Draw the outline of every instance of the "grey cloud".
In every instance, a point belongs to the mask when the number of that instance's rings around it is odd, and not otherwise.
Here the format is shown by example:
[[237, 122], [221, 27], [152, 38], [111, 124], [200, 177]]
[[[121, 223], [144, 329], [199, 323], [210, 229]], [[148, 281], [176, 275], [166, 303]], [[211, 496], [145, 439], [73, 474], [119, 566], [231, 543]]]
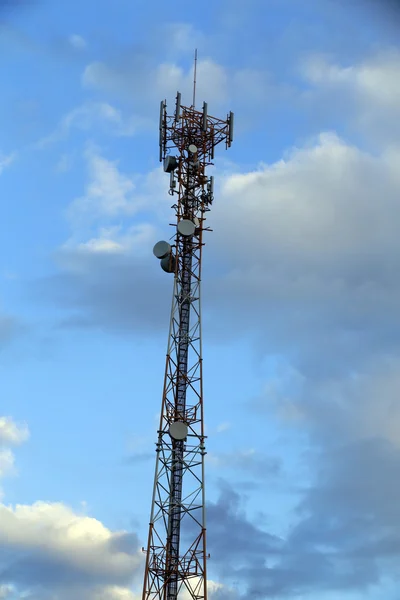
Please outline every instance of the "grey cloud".
[[[396, 215], [400, 185], [395, 169], [398, 156], [395, 150], [376, 157], [347, 145], [333, 134], [325, 134], [307, 147], [295, 150], [283, 160], [273, 165], [262, 166], [258, 171], [224, 178], [210, 217], [214, 234], [207, 239], [204, 268], [203, 305], [204, 327], [209, 339], [217, 340], [231, 336], [251, 335], [255, 339], [261, 353], [286, 354], [298, 368], [310, 375], [325, 376], [355, 369], [378, 352], [396, 353], [400, 348], [400, 331], [396, 311], [400, 302], [400, 283], [397, 266], [400, 259], [400, 248]], [[146, 258], [100, 254], [96, 256], [77, 252], [74, 259], [79, 268], [67, 270], [40, 284], [41, 291], [70, 312], [65, 326], [100, 326], [117, 331], [150, 331], [167, 325], [172, 286], [172, 280], [161, 271], [151, 255], [151, 243]]]
[[[368, 439], [335, 447], [324, 451], [319, 458], [320, 467], [317, 472], [316, 481], [298, 507], [299, 514], [307, 516], [292, 532], [290, 539], [292, 544], [321, 544], [348, 552], [357, 552], [368, 557], [371, 541], [373, 549], [378, 540], [398, 538], [400, 531], [399, 527], [400, 505], [398, 501], [400, 493], [400, 452], [388, 442], [380, 439]], [[400, 552], [400, 544], [395, 551]]]
[[[56, 587], [69, 586], [71, 582], [77, 586], [107, 585], [111, 584], [128, 585], [131, 580], [131, 574], [123, 573], [119, 576], [101, 569], [90, 573], [84, 566], [81, 570], [77, 564], [70, 564], [65, 558], [51, 551], [41, 550], [39, 544], [39, 552], [37, 548], [31, 550], [22, 548], [18, 551], [10, 552], [9, 548], [3, 547], [0, 552], [3, 556], [2, 567], [0, 575], [0, 582], [5, 584], [12, 583], [24, 588], [34, 588], [38, 586], [50, 589]], [[115, 539], [110, 544], [110, 555], [121, 553], [128, 555], [134, 555], [130, 543], [123, 544], [123, 540]]]
[[400, 452], [388, 443], [381, 440], [369, 440], [338, 446], [319, 454], [315, 482], [306, 493], [297, 510], [297, 523], [291, 529], [286, 539], [276, 538], [256, 524], [250, 522], [240, 507], [240, 498], [233, 490], [225, 489], [216, 503], [208, 506], [209, 542], [214, 569], [228, 581], [239, 580], [246, 590], [244, 596], [252, 598], [286, 597], [319, 592], [364, 592], [364, 597], [373, 598], [373, 588], [383, 579], [395, 580], [399, 573], [398, 562], [400, 550], [399, 508], [400, 480]]
[[116, 600], [123, 595], [130, 599], [129, 588], [141, 570], [142, 558], [139, 548], [137, 536], [131, 532], [112, 532], [96, 519], [77, 514], [61, 503], [36, 502], [32, 505], [0, 506], [1, 517], [0, 538], [0, 583], [15, 588], [16, 593], [52, 599], [68, 597], [93, 599]]
[[145, 452], [141, 452], [143, 453], [136, 453], [131, 455], [127, 458], [125, 459], [124, 463], [128, 465], [134, 465], [141, 464], [155, 458], [155, 453]]
[[321, 135], [319, 143], [297, 151], [282, 161], [249, 174], [233, 176], [223, 186], [210, 220], [216, 234], [210, 241], [208, 252], [217, 263], [218, 277], [213, 276], [211, 262], [207, 255], [206, 270], [212, 277], [205, 286], [204, 303], [213, 314], [218, 336], [229, 324], [229, 330], [247, 335], [252, 330], [265, 354], [285, 354], [302, 369], [317, 375], [319, 371], [340, 373], [344, 369], [355, 369], [368, 355], [378, 351], [395, 352], [399, 350], [400, 331], [396, 312], [400, 301], [400, 281], [396, 267], [400, 256], [396, 220], [399, 185], [393, 169], [395, 164], [389, 156], [373, 157], [345, 144], [333, 135]]
[[[107, 588], [119, 587], [126, 593], [136, 573], [127, 573], [119, 577], [102, 570], [91, 574], [83, 569], [73, 567], [64, 559], [49, 552], [38, 552], [37, 549], [11, 552], [9, 548], [2, 548], [0, 552], [1, 565], [0, 582], [6, 584], [12, 583], [13, 589], [20, 591], [22, 599], [29, 590], [29, 597], [50, 599], [68, 597], [82, 598], [82, 600], [102, 598], [106, 600], [117, 600], [120, 596], [119, 594], [107, 593]], [[132, 539], [128, 537], [114, 540], [110, 545], [110, 557], [114, 553], [134, 554], [136, 540], [134, 535]], [[10, 594], [11, 599], [15, 597]]]
[[[297, 506], [294, 525], [285, 539], [279, 559], [271, 571], [243, 575], [246, 581], [251, 581], [252, 589], [268, 590], [269, 594], [287, 595], [320, 591], [356, 592], [375, 599], [374, 591], [385, 581], [397, 582], [399, 576], [400, 540], [399, 515], [400, 499], [400, 415], [398, 364], [398, 358], [382, 358], [376, 366], [368, 365], [365, 371], [345, 378], [317, 381], [304, 378], [293, 401], [296, 409], [292, 426], [308, 432], [312, 450], [307, 451], [307, 462], [314, 473], [313, 481]], [[274, 405], [282, 410], [282, 418], [289, 424], [290, 406], [285, 406], [285, 393], [275, 398]]]
[[311, 561], [308, 569], [302, 570], [307, 577], [309, 586], [319, 585], [328, 589], [353, 589], [361, 591], [387, 577], [396, 579], [399, 573], [397, 565], [400, 551], [399, 509], [400, 489], [400, 452], [387, 442], [371, 439], [342, 446], [324, 452], [320, 457], [316, 481], [299, 505], [300, 522], [292, 531], [287, 541], [287, 551], [291, 556], [301, 557], [310, 553], [325, 556], [329, 566], [325, 581], [321, 581], [317, 570]]
[[[273, 538], [258, 522], [251, 522], [241, 507], [239, 494], [225, 488], [219, 500], [209, 506], [209, 539], [215, 568], [227, 581], [239, 580], [245, 598], [291, 597], [325, 592], [343, 594], [354, 593], [359, 597], [375, 599], [384, 582], [395, 584], [399, 577], [400, 539], [400, 418], [398, 358], [381, 357], [380, 362], [346, 378], [317, 380], [304, 378], [288, 387], [289, 391], [298, 388], [297, 408], [302, 418], [292, 422], [292, 426], [308, 433], [309, 443], [306, 460], [314, 475], [308, 489], [304, 490], [295, 511], [290, 517], [293, 523], [284, 539]], [[287, 414], [284, 394], [275, 398], [274, 406], [283, 409], [283, 419]], [[236, 559], [237, 548], [242, 550], [242, 555]]]
[[220, 574], [232, 580], [254, 564], [261, 568], [265, 563], [267, 559], [280, 553], [282, 543], [280, 539], [260, 529], [247, 519], [241, 507], [241, 498], [235, 491], [228, 487], [224, 487], [217, 502], [208, 504], [207, 508], [208, 534], [209, 546], [213, 562]]
[[302, 104], [307, 112], [326, 114], [328, 110], [332, 119], [340, 120], [342, 128], [357, 134], [365, 146], [375, 149], [387, 147], [389, 143], [397, 146], [400, 130], [398, 123], [399, 117], [399, 106], [396, 100], [399, 90], [400, 55], [397, 44], [388, 46], [376, 52], [362, 55], [349, 66], [347, 57], [328, 58], [321, 53], [311, 53], [300, 69], [309, 89], [302, 96]]
[[[369, 154], [347, 144], [334, 134], [327, 133], [303, 147], [287, 153], [282, 160], [247, 174], [221, 177], [222, 189], [217, 193], [210, 220], [215, 232], [207, 241], [204, 270], [203, 303], [204, 329], [210, 339], [218, 340], [227, 336], [253, 335], [261, 354], [287, 354], [294, 364], [308, 375], [323, 377], [356, 369], [379, 352], [395, 353], [399, 351], [400, 331], [396, 314], [400, 299], [398, 222], [396, 218], [400, 185], [397, 173], [398, 152], [394, 148], [379, 154]], [[155, 265], [149, 246], [149, 259], [75, 255], [82, 263], [81, 271], [65, 271], [41, 284], [41, 291], [71, 313], [63, 325], [85, 327], [97, 326], [116, 331], [148, 331], [167, 327], [172, 281]]]
[[258, 478], [263, 477], [267, 478], [279, 475], [281, 468], [281, 462], [277, 457], [268, 455], [260, 452], [255, 452], [251, 451], [235, 451], [227, 453], [219, 453], [211, 456], [211, 467], [213, 463], [219, 468], [229, 469], [235, 471], [245, 471], [248, 476], [252, 475]]
[[22, 325], [14, 316], [0, 315], [0, 345], [3, 345], [11, 341], [17, 334], [21, 332], [22, 328]]
[[110, 541], [109, 545], [111, 552], [120, 553], [124, 553], [128, 555], [134, 555], [139, 549], [139, 542], [136, 533], [124, 533], [113, 536]]
[[151, 331], [165, 331], [165, 325], [168, 321], [170, 310], [170, 300], [172, 296], [172, 280], [160, 268], [149, 247], [149, 259], [128, 258], [117, 255], [108, 256], [102, 255], [76, 254], [77, 261], [81, 261], [82, 270], [63, 272], [35, 283], [34, 294], [47, 301], [51, 300], [67, 311], [67, 315], [60, 324], [64, 327], [103, 328], [112, 332], [123, 334], [135, 332], [141, 334]]
[[103, 587], [99, 586], [95, 586], [89, 589], [72, 584], [67, 588], [59, 588], [55, 587], [51, 589], [43, 587], [32, 589], [27, 592], [17, 588], [11, 590], [5, 600], [25, 600], [27, 597], [31, 600], [70, 600], [72, 597], [75, 600], [119, 600], [123, 598], [127, 600], [135, 600], [136, 596], [127, 588], [121, 588], [113, 586], [109, 586]]
[[[67, 585], [72, 578], [75, 584], [86, 585], [92, 582], [92, 578], [85, 572], [82, 573], [77, 569], [70, 570], [63, 560], [50, 554], [48, 555], [44, 554], [37, 556], [36, 552], [25, 551], [20, 553], [7, 568], [3, 568], [1, 575], [0, 580], [5, 583], [13, 582], [24, 588], [29, 588], [38, 586], [51, 587], [58, 585], [62, 586]], [[108, 582], [107, 577], [104, 582]]]
[[347, 376], [322, 378], [307, 378], [297, 371], [283, 368], [281, 374], [252, 405], [255, 410], [266, 411], [268, 415], [274, 414], [287, 426], [306, 430], [319, 445], [326, 448], [336, 444], [338, 439], [345, 443], [374, 439], [390, 442], [396, 448], [400, 448], [400, 390], [399, 357], [387, 356], [383, 353], [379, 357], [367, 362], [357, 371], [350, 372]]

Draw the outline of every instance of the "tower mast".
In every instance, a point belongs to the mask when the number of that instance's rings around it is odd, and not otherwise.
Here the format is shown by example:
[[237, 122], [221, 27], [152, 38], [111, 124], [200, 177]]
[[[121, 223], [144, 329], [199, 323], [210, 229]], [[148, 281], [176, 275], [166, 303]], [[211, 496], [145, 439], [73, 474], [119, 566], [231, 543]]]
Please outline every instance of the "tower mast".
[[210, 209], [213, 199], [214, 179], [206, 175], [206, 167], [213, 164], [215, 146], [222, 142], [229, 148], [233, 138], [233, 112], [224, 121], [208, 115], [207, 103], [203, 103], [203, 111], [181, 105], [181, 95], [178, 91], [174, 115], [168, 115], [166, 101], [162, 101], [160, 107], [160, 162], [164, 161], [164, 171], [170, 175], [170, 195], [176, 199], [172, 207], [176, 218], [173, 235], [170, 242], [161, 241], [154, 246], [153, 253], [160, 259], [162, 270], [174, 274], [172, 306], [160, 420], [156, 450], [156, 461], [144, 579], [143, 600], [177, 600], [183, 592], [194, 600], [207, 600], [206, 571], [206, 534], [204, 472], [205, 442], [203, 411], [202, 356], [200, 290], [203, 232], [209, 230], [205, 225], [205, 215]]

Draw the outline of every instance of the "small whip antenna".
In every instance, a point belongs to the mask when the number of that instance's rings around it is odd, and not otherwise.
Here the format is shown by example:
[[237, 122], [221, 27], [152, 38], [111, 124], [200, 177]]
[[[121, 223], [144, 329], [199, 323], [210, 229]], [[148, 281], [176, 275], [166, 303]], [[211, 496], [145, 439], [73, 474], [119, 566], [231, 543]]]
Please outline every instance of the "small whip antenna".
[[197, 65], [197, 49], [195, 49], [194, 66], [194, 73], [193, 92], [193, 108], [195, 108], [196, 87], [196, 83]]

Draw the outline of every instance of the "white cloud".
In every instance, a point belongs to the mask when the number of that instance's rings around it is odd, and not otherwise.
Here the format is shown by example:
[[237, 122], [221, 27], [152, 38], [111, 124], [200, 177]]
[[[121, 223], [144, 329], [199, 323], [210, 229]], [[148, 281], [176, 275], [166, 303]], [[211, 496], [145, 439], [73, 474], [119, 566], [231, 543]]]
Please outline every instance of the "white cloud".
[[37, 502], [32, 505], [17, 505], [13, 507], [2, 505], [0, 509], [1, 519], [0, 537], [2, 544], [9, 545], [22, 549], [35, 548], [39, 553], [48, 554], [53, 558], [57, 556], [66, 561], [71, 568], [91, 574], [101, 574], [119, 578], [130, 577], [140, 562], [140, 553], [136, 550], [133, 554], [113, 549], [112, 542], [116, 543], [123, 538], [124, 533], [113, 533], [96, 519], [78, 515], [65, 505], [42, 502]]
[[[211, 600], [217, 599], [226, 600], [229, 598], [233, 598], [237, 597], [237, 593], [230, 587], [219, 582], [208, 579], [207, 582], [207, 592]], [[201, 596], [202, 594], [201, 582], [199, 578], [195, 577], [187, 580], [183, 584], [178, 597], [182, 600], [191, 600], [195, 596]]]
[[6, 600], [10, 599], [11, 600], [13, 592], [14, 591], [12, 586], [4, 585], [0, 585], [0, 600]]
[[[396, 274], [396, 257], [400, 257], [400, 246], [396, 216], [400, 191], [400, 151], [395, 145], [371, 154], [350, 144], [333, 132], [327, 131], [312, 139], [303, 147], [294, 148], [274, 164], [263, 164], [255, 171], [217, 176], [220, 186], [209, 220], [216, 233], [206, 241], [211, 246], [205, 256], [207, 272], [212, 276], [214, 265], [218, 265], [219, 273], [203, 292], [213, 294], [213, 301], [206, 304], [208, 313], [213, 312], [222, 328], [230, 318], [236, 332], [251, 327], [259, 332], [265, 351], [290, 352], [304, 360], [314, 361], [314, 369], [322, 362], [334, 368], [352, 355], [359, 359], [384, 337], [390, 348], [397, 344], [397, 337], [389, 334], [400, 300], [400, 282]], [[170, 212], [165, 179], [160, 168], [150, 173], [148, 183], [140, 176], [121, 173], [117, 164], [92, 151], [87, 154], [89, 179], [85, 194], [73, 202], [68, 212], [73, 226], [73, 234], [67, 245], [91, 255], [127, 254], [133, 246], [131, 240], [143, 235], [134, 252], [148, 244], [151, 252], [153, 230], [149, 227], [141, 232], [131, 229], [131, 222], [121, 223], [120, 218], [139, 217], [142, 210], [151, 211], [156, 220]], [[169, 72], [175, 89], [177, 81], [188, 74], [176, 67], [169, 70], [164, 66], [163, 78]], [[100, 228], [89, 232], [78, 227], [79, 220], [92, 223], [101, 217]], [[257, 76], [247, 71], [242, 77], [251, 81]], [[109, 77], [122, 76], [117, 69]], [[330, 360], [320, 350], [331, 353]], [[226, 306], [225, 297], [232, 299]]]
[[108, 160], [100, 155], [95, 149], [89, 149], [86, 153], [86, 157], [89, 174], [89, 182], [86, 187], [85, 195], [73, 201], [67, 211], [68, 215], [73, 221], [85, 218], [95, 218], [99, 216], [114, 217], [122, 215], [132, 215], [138, 210], [139, 206], [134, 194], [136, 187], [132, 177], [122, 174], [118, 169], [118, 162]]
[[123, 252], [123, 246], [119, 243], [105, 237], [98, 238], [93, 238], [84, 243], [80, 243], [78, 246], [78, 250], [82, 250], [86, 251], [90, 253], [112, 253], [116, 252], [119, 253]]
[[50, 587], [46, 589], [42, 589], [39, 593], [32, 591], [27, 592], [20, 595], [11, 597], [10, 600], [69, 600], [73, 597], [76, 600], [140, 600], [141, 595], [133, 592], [128, 588], [114, 585], [108, 586], [98, 586], [84, 587], [76, 586], [72, 583], [64, 588], [54, 588]]
[[[117, 69], [100, 62], [95, 62], [87, 65], [82, 75], [82, 83], [85, 88], [99, 88], [109, 92], [119, 92], [131, 98], [133, 103], [136, 99], [140, 101], [142, 109], [155, 98], [159, 98], [175, 96], [178, 89], [186, 99], [186, 103], [190, 104], [193, 91], [193, 66], [186, 70], [172, 62], [167, 62], [151, 68], [150, 70], [143, 65], [135, 71], [134, 67], [127, 73], [128, 69]], [[198, 61], [197, 70], [197, 84], [198, 100], [206, 98], [210, 103], [219, 104], [225, 101], [227, 97], [227, 76], [225, 68], [210, 59], [203, 59]], [[139, 86], [140, 95], [136, 94]]]
[[230, 429], [232, 425], [231, 424], [230, 422], [222, 422], [222, 423], [218, 425], [216, 430], [218, 434], [226, 431]]
[[171, 24], [166, 24], [163, 33], [168, 41], [167, 51], [171, 51], [176, 54], [185, 54], [194, 53], [193, 49], [203, 45], [206, 40], [203, 34], [197, 30], [195, 28], [191, 23], [169, 23]]
[[346, 65], [338, 64], [328, 57], [316, 54], [309, 56], [302, 65], [301, 72], [306, 81], [313, 87], [304, 95], [311, 103], [312, 111], [320, 111], [322, 106], [340, 119], [342, 126], [346, 123], [353, 129], [357, 128], [359, 132], [364, 138], [372, 137], [375, 143], [380, 142], [382, 148], [390, 144], [398, 145], [400, 133], [400, 49], [393, 49], [378, 52], [356, 64]]
[[[4, 417], [0, 417], [0, 479], [18, 474], [15, 467], [15, 456], [9, 447], [17, 446], [25, 442], [29, 437], [29, 430], [26, 424], [16, 424], [12, 418], [2, 416]], [[0, 498], [2, 499], [4, 495], [3, 489], [0, 487]]]
[[14, 473], [15, 457], [11, 450], [7, 449], [0, 449], [0, 479], [6, 476]]
[[265, 402], [270, 405], [285, 422], [319, 431], [326, 443], [330, 439], [344, 443], [379, 439], [390, 443], [396, 448], [400, 449], [400, 382], [399, 367], [400, 359], [396, 357], [380, 357], [362, 367], [359, 372], [340, 379], [333, 378], [320, 381], [304, 378], [301, 374], [290, 369], [283, 369], [280, 376], [275, 381], [268, 384], [265, 389]]
[[12, 418], [2, 416], [4, 417], [0, 417], [0, 446], [15, 446], [20, 444], [26, 441], [29, 437], [29, 430], [26, 424], [16, 424]]
[[[177, 91], [181, 91], [183, 104], [191, 106], [193, 93], [194, 65], [183, 69], [176, 60], [166, 61], [158, 65], [150, 64], [144, 58], [142, 62], [130, 64], [113, 65], [97, 61], [87, 65], [82, 75], [82, 85], [89, 89], [98, 89], [114, 97], [118, 95], [130, 102], [138, 113], [146, 115], [151, 108], [151, 119], [155, 129], [157, 124], [154, 118], [154, 103], [166, 97], [171, 107]], [[262, 105], [265, 109], [265, 103], [276, 97], [278, 89], [267, 72], [253, 68], [232, 69], [219, 64], [209, 57], [200, 56], [197, 63], [196, 90], [196, 106], [201, 107], [204, 99], [216, 111], [223, 110], [224, 112], [233, 107], [227, 106], [232, 103], [243, 111], [258, 109]]]
[[319, 54], [315, 54], [307, 57], [307, 59], [303, 62], [301, 70], [305, 79], [314, 84], [329, 83], [337, 84], [343, 82], [348, 83], [352, 78], [351, 76], [354, 72], [354, 66], [343, 68], [337, 65], [329, 63], [327, 57]]
[[[112, 532], [96, 519], [76, 514], [72, 509], [60, 503], [37, 502], [32, 505], [0, 506], [0, 542], [2, 547], [11, 549], [15, 567], [11, 568], [12, 576], [8, 582], [24, 590], [42, 588], [46, 591], [50, 588], [55, 590], [65, 588], [65, 582], [70, 581], [71, 587], [77, 586], [94, 592], [93, 598], [130, 598], [130, 592], [126, 586], [140, 567], [142, 559], [135, 536], [121, 532]], [[97, 592], [99, 584], [105, 587]]]
[[[58, 248], [55, 258], [63, 274], [61, 285], [72, 286], [79, 280], [78, 288], [66, 292], [65, 298], [76, 297], [77, 301], [73, 313], [67, 316], [62, 326], [79, 326], [85, 323], [89, 326], [96, 326], [98, 314], [109, 315], [118, 330], [120, 317], [125, 318], [122, 297], [131, 302], [131, 289], [135, 288], [135, 296], [150, 309], [152, 325], [164, 317], [159, 307], [157, 290], [149, 294], [151, 299], [137, 295], [137, 283], [143, 274], [150, 280], [149, 264], [159, 268], [152, 254], [152, 248], [157, 240], [170, 236], [168, 225], [171, 201], [165, 190], [165, 175], [159, 167], [145, 175], [128, 175], [121, 172], [117, 164], [102, 157], [95, 148], [90, 148], [86, 154], [88, 170], [88, 181], [84, 195], [72, 202], [66, 212], [71, 228], [71, 234], [68, 240]], [[95, 296], [100, 303], [89, 318], [80, 311], [80, 298], [89, 293], [87, 304], [91, 306]], [[51, 293], [52, 281], [41, 282], [42, 293]], [[157, 225], [157, 221], [162, 216], [163, 228]], [[136, 320], [135, 311], [130, 311], [131, 317]], [[158, 306], [155, 318], [153, 304]], [[140, 326], [143, 327], [143, 319], [140, 315]], [[104, 283], [108, 290], [101, 291]], [[135, 278], [131, 277], [128, 273], [135, 273]], [[115, 282], [110, 285], [109, 277]], [[121, 285], [128, 288], [123, 292]], [[158, 285], [156, 278], [153, 282]]]
[[383, 108], [399, 110], [400, 96], [400, 50], [393, 50], [378, 53], [358, 64], [345, 67], [328, 61], [326, 57], [319, 55], [314, 55], [308, 58], [304, 65], [304, 73], [307, 79], [314, 84], [352, 87], [359, 95], [358, 100], [363, 104], [372, 102]]
[[42, 139], [37, 143], [37, 147], [43, 148], [68, 136], [72, 127], [76, 127], [83, 130], [88, 130], [96, 123], [114, 126], [119, 124], [121, 120], [121, 116], [118, 110], [106, 103], [102, 102], [91, 103], [80, 106], [67, 113], [61, 120], [55, 131], [48, 136]]
[[112, 88], [113, 80], [113, 76], [118, 82], [117, 74], [114, 75], [113, 71], [108, 68], [106, 64], [98, 61], [90, 63], [86, 66], [82, 74], [82, 85], [89, 88], [91, 87]]
[[64, 173], [68, 172], [71, 168], [72, 164], [72, 159], [71, 155], [65, 154], [63, 154], [58, 161], [55, 168], [56, 172], [60, 173]]
[[15, 161], [16, 157], [16, 153], [12, 153], [8, 155], [0, 155], [0, 174]]
[[36, 149], [43, 149], [55, 143], [65, 139], [69, 136], [72, 129], [76, 129], [87, 132], [96, 126], [96, 129], [114, 136], [125, 137], [134, 135], [141, 129], [149, 126], [145, 118], [133, 117], [125, 118], [121, 111], [110, 104], [106, 102], [89, 102], [78, 107], [72, 110], [63, 117], [57, 127], [52, 133], [38, 141], [34, 146]]
[[[157, 225], [148, 223], [148, 214], [133, 225], [120, 219], [136, 217], [140, 212], [153, 212], [153, 220], [163, 217], [167, 221], [169, 203], [168, 199], [165, 174], [158, 168], [145, 175], [129, 175], [118, 169], [118, 161], [111, 161], [100, 155], [96, 148], [92, 147], [85, 152], [88, 174], [88, 179], [84, 195], [72, 201], [66, 212], [72, 228], [72, 235], [60, 249], [63, 263], [66, 267], [70, 262], [74, 263], [73, 254], [80, 257], [94, 255], [134, 254], [138, 257], [150, 252], [157, 236]], [[80, 261], [81, 267], [85, 264]]]
[[[0, 589], [0, 598], [14, 597], [50, 600], [66, 600], [72, 596], [78, 600], [138, 600], [140, 594], [131, 587], [143, 563], [143, 555], [140, 550], [135, 536], [121, 532], [112, 532], [96, 519], [77, 514], [70, 508], [61, 503], [36, 502], [32, 505], [0, 506], [0, 544], [6, 552], [0, 558], [0, 565], [5, 583]], [[209, 581], [208, 588], [211, 595], [220, 597], [218, 591], [225, 589], [223, 585]], [[135, 587], [141, 585], [141, 580], [137, 579]]]
[[[29, 598], [49, 600], [57, 599], [66, 600], [72, 596], [78, 600], [136, 600], [129, 587], [141, 566], [143, 558], [135, 535], [124, 531], [113, 532], [96, 519], [76, 512], [64, 504], [39, 501], [31, 505], [22, 504], [12, 505], [0, 504], [0, 568], [3, 584], [0, 588], [0, 598]], [[0, 423], [0, 479], [15, 472], [15, 458], [8, 446], [18, 445], [28, 438], [29, 432], [26, 425], [19, 426], [9, 417], [1, 417]]]
[[211, 580], [207, 580], [207, 585], [208, 593], [211, 599], [224, 598], [234, 598], [238, 597], [237, 591], [228, 585], [218, 582]]
[[108, 586], [102, 589], [94, 591], [89, 600], [139, 600], [140, 597], [139, 594], [134, 594], [130, 589], [122, 587], [116, 586]]
[[[207, 99], [210, 103], [220, 105], [227, 101], [228, 93], [228, 76], [225, 68], [210, 59], [198, 60], [197, 66], [196, 85], [196, 105], [201, 107], [203, 99]], [[160, 91], [161, 97], [173, 97], [178, 89], [186, 100], [186, 104], [191, 104], [193, 91], [193, 69], [190, 69], [186, 72], [181, 68], [174, 64], [160, 64], [155, 73], [155, 84]]]
[[[79, 257], [80, 263], [84, 255], [130, 254], [134, 252], [136, 256], [141, 256], [144, 250], [146, 254], [154, 241], [156, 233], [155, 226], [146, 223], [131, 227], [123, 231], [120, 226], [116, 226], [105, 228], [100, 228], [99, 235], [84, 242], [79, 242], [72, 237], [61, 247], [61, 251], [72, 258], [71, 253]], [[63, 262], [65, 266], [72, 263]]]
[[[244, 174], [233, 175], [225, 180], [221, 190], [223, 198], [216, 206], [214, 211], [221, 220], [222, 233], [225, 237], [229, 231], [238, 237], [240, 229], [246, 243], [246, 261], [251, 256], [255, 264], [268, 261], [268, 248], [312, 266], [336, 267], [338, 259], [353, 254], [356, 249], [366, 253], [371, 243], [378, 247], [386, 242], [388, 233], [393, 240], [394, 229], [390, 230], [391, 219], [376, 200], [375, 193], [379, 190], [380, 176], [384, 175], [386, 187], [394, 194], [396, 190], [396, 181], [390, 181], [391, 171], [384, 158], [376, 159], [348, 145], [335, 134], [326, 133], [320, 135], [316, 142], [307, 148], [295, 149], [284, 159], [272, 165], [261, 166], [259, 170]], [[395, 206], [396, 198], [392, 195], [383, 199], [392, 211]], [[222, 218], [229, 197], [230, 211]], [[235, 254], [239, 260], [241, 252], [238, 247]], [[380, 223], [379, 227], [371, 229], [371, 225]], [[242, 209], [244, 196], [247, 204]], [[365, 177], [360, 181], [361, 171]], [[241, 213], [240, 223], [236, 218]]]
[[[222, 185], [210, 217], [210, 224], [218, 234], [208, 241], [213, 258], [225, 272], [225, 276], [219, 276], [207, 287], [214, 299], [208, 310], [217, 311], [221, 327], [227, 317], [234, 319], [235, 330], [254, 328], [262, 338], [265, 352], [286, 353], [315, 361], [314, 365], [324, 362], [327, 368], [345, 364], [349, 358], [360, 359], [379, 342], [388, 349], [399, 346], [400, 340], [394, 333], [397, 329], [397, 307], [400, 301], [400, 280], [396, 266], [400, 256], [397, 216], [400, 191], [400, 152], [395, 149], [374, 156], [346, 143], [335, 134], [326, 133], [304, 148], [295, 149], [282, 160], [270, 165], [262, 165], [256, 171], [227, 177]], [[229, 304], [221, 301], [227, 297], [231, 298]]]
[[[217, 179], [221, 183], [208, 221], [215, 233], [207, 239], [208, 249], [205, 258], [209, 284], [203, 290], [213, 298], [205, 303], [207, 317], [214, 313], [216, 338], [229, 319], [236, 334], [250, 327], [259, 335], [265, 352], [289, 352], [314, 363], [314, 369], [321, 363], [333, 368], [352, 357], [360, 359], [380, 340], [391, 347], [399, 342], [390, 332], [396, 325], [397, 306], [400, 301], [400, 281], [397, 275], [396, 262], [400, 254], [397, 218], [400, 189], [400, 151], [394, 148], [373, 155], [347, 143], [334, 133], [325, 132], [301, 148], [294, 148], [281, 160], [269, 165], [263, 164], [252, 172], [231, 174]], [[130, 237], [141, 240], [135, 247], [135, 253], [147, 244], [149, 257], [156, 229], [131, 230], [129, 221], [121, 225], [120, 218], [138, 216], [137, 227], [147, 221], [147, 212], [152, 211], [157, 225], [162, 216], [164, 227], [160, 237], [166, 237], [170, 203], [165, 192], [166, 181], [161, 169], [157, 169], [146, 178], [121, 173], [116, 162], [109, 161], [93, 150], [87, 153], [89, 180], [85, 194], [74, 202], [69, 211], [73, 228], [72, 245], [93, 254], [126, 252], [132, 247]], [[96, 225], [101, 216], [100, 229], [89, 233], [78, 228], [79, 220]], [[130, 312], [138, 301], [135, 293], [128, 306]], [[146, 211], [146, 221], [139, 218], [141, 210]]]
[[82, 49], [86, 48], [87, 44], [85, 39], [81, 36], [76, 34], [71, 34], [69, 37], [69, 42], [72, 47], [77, 50], [82, 50]]

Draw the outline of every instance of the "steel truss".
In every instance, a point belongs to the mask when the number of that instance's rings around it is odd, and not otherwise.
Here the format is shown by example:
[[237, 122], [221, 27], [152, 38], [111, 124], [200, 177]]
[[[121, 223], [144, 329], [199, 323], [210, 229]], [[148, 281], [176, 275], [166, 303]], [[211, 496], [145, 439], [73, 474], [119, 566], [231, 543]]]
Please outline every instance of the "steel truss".
[[[225, 140], [227, 147], [232, 143], [233, 117], [232, 112], [225, 121], [208, 116], [206, 102], [200, 112], [194, 108], [181, 106], [178, 92], [174, 115], [167, 116], [165, 100], [160, 104], [160, 160], [164, 160], [176, 153], [174, 166], [170, 171], [170, 194], [178, 197], [173, 207], [176, 216], [175, 231], [171, 243], [170, 270], [174, 272], [173, 295], [161, 414], [156, 447], [156, 463], [145, 570], [143, 600], [176, 600], [184, 595], [195, 600], [206, 600], [206, 531], [204, 473], [205, 441], [203, 414], [201, 315], [201, 267], [205, 213], [209, 211], [213, 198], [213, 178], [206, 177], [205, 168], [212, 164], [215, 146]], [[189, 221], [195, 226], [193, 235], [181, 234], [177, 226], [183, 220]], [[181, 424], [180, 434], [173, 434], [172, 424]]]

